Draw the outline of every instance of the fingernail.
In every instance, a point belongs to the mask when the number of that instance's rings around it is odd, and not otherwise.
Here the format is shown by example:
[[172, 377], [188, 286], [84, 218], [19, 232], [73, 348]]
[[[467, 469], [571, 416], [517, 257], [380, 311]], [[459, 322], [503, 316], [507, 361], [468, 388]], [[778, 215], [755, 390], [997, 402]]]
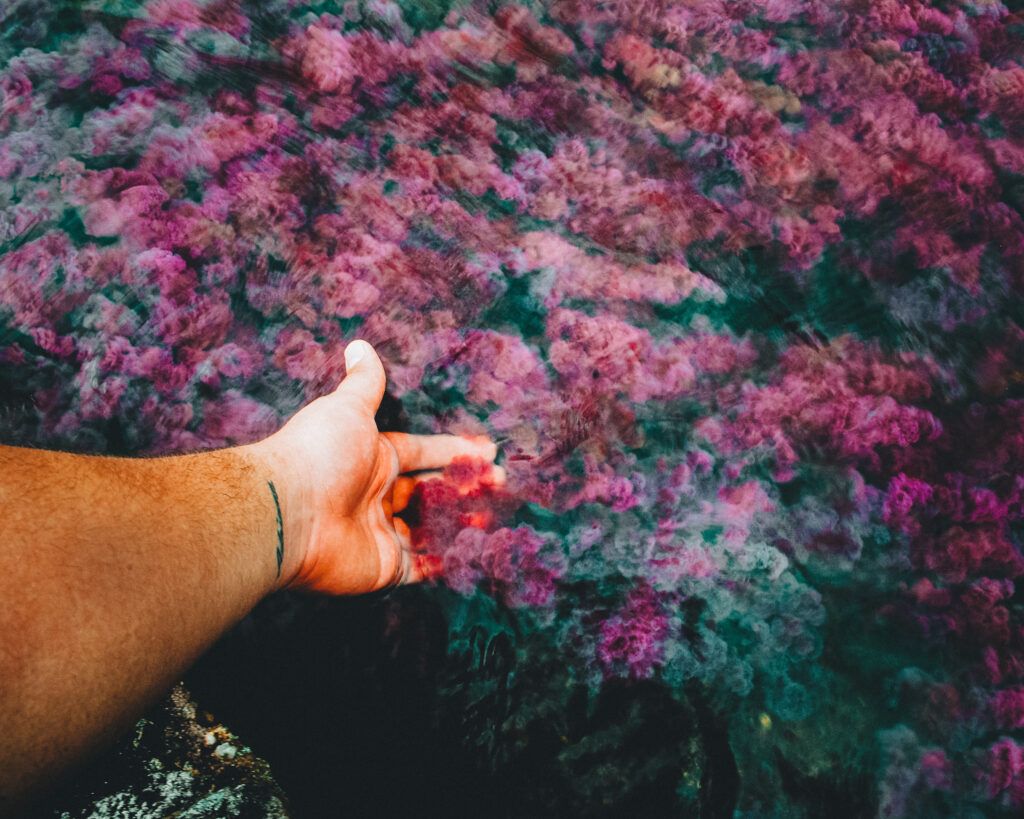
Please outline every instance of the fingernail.
[[486, 453], [482, 456], [487, 460], [493, 461], [497, 456], [498, 450], [497, 444], [485, 437], [481, 442], [481, 449]]
[[346, 347], [344, 354], [345, 363], [347, 369], [352, 369], [363, 357], [365, 350], [365, 342], [354, 341]]

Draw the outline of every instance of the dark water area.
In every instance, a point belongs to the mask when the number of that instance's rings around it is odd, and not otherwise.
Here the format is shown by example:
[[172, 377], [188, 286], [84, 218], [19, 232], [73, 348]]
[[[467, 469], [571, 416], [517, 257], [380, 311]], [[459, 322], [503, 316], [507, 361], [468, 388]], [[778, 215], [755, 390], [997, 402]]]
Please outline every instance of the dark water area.
[[[296, 815], [835, 817], [1012, 817], [1024, 809], [1024, 467], [1024, 19], [1019, 2], [552, 0], [546, 2], [203, 0], [32, 3], [0, 4], [0, 442], [138, 457], [232, 446], [261, 439], [344, 377], [342, 350], [355, 337], [371, 341], [389, 373], [382, 428], [492, 436], [509, 483], [485, 488], [464, 468], [420, 487], [414, 500], [413, 543], [444, 566], [439, 582], [364, 600], [272, 598], [206, 656], [185, 679], [199, 712], [178, 699], [149, 720], [153, 732], [207, 741], [219, 776], [236, 752], [204, 708], [270, 764], [272, 776], [239, 752], [273, 804], [277, 780]], [[167, 757], [163, 790], [98, 769], [69, 786], [68, 800], [100, 797], [105, 782], [138, 798], [104, 802], [100, 815], [182, 815], [260, 815]]]
[[[687, 761], [708, 766], [700, 721], [661, 685], [650, 682], [609, 684], [593, 701], [584, 686], [568, 692], [565, 711], [554, 718], [536, 718], [519, 727], [507, 724], [535, 690], [572, 684], [554, 661], [542, 670], [517, 668], [515, 638], [477, 628], [465, 649], [448, 656], [447, 626], [440, 608], [415, 591], [403, 591], [389, 600], [327, 601], [307, 607], [275, 635], [262, 632], [257, 640], [237, 636], [209, 654], [185, 679], [190, 692], [265, 756], [297, 816], [382, 815], [539, 817], [572, 815], [623, 816], [644, 812], [670, 816], [678, 810], [678, 765]], [[732, 816], [736, 790], [735, 768], [726, 746], [723, 771], [703, 771], [706, 789], [696, 815]], [[564, 757], [568, 745], [603, 736], [585, 753]]]

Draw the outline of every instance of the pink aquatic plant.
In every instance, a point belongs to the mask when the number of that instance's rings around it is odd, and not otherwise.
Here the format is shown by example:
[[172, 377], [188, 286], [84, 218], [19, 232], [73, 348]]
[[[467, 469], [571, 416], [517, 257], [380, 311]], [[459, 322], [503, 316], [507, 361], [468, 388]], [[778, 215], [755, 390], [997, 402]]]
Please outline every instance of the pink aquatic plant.
[[[1024, 267], [1020, 182], [1024, 161], [1020, 19], [1005, 3], [599, 1], [466, 5], [264, 3], [157, 1], [120, 4], [132, 12], [76, 12], [81, 31], [61, 30], [48, 10], [0, 34], [0, 418], [11, 441], [126, 453], [162, 453], [242, 442], [261, 436], [343, 377], [340, 350], [357, 335], [374, 343], [388, 367], [391, 419], [416, 431], [487, 433], [500, 442], [507, 487], [487, 486], [468, 463], [418, 488], [413, 539], [443, 565], [450, 613], [483, 596], [558, 645], [567, 668], [593, 684], [665, 684], [677, 698], [705, 699], [743, 773], [734, 808], [755, 814], [767, 793], [798, 803], [781, 772], [803, 767], [819, 777], [806, 794], [852, 780], [844, 738], [854, 732], [878, 776], [856, 807], [890, 815], [963, 815], [979, 806], [1019, 807], [1019, 747], [989, 732], [1018, 730], [1024, 632], [1014, 599], [1021, 571], [1024, 510], [1024, 331], [1018, 326]], [[829, 706], [861, 696], [856, 732]]]

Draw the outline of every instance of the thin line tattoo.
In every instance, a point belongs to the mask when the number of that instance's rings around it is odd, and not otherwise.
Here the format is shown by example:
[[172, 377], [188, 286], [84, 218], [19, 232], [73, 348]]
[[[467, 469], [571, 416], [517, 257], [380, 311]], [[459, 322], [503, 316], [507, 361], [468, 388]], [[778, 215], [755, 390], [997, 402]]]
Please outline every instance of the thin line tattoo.
[[268, 485], [272, 494], [275, 503], [276, 511], [276, 520], [278, 541], [278, 545], [276, 549], [277, 571], [277, 577], [280, 577], [280, 573], [283, 559], [284, 547], [282, 518], [278, 495], [272, 481], [268, 481]]

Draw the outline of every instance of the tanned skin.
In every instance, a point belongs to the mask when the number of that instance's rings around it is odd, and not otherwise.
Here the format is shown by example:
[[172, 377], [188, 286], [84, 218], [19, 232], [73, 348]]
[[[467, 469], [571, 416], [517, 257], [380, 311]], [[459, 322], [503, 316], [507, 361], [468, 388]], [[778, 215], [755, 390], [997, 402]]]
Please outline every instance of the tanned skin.
[[12, 815], [43, 785], [116, 738], [172, 686], [195, 660], [264, 597], [284, 587], [351, 596], [421, 579], [432, 567], [410, 549], [408, 527], [392, 515], [405, 505], [414, 482], [462, 456], [494, 460], [496, 448], [488, 439], [379, 433], [373, 419], [385, 389], [385, 371], [371, 345], [357, 340], [346, 349], [347, 376], [334, 392], [307, 405], [275, 434], [253, 445], [162, 458], [113, 458], [0, 446], [0, 816]]

